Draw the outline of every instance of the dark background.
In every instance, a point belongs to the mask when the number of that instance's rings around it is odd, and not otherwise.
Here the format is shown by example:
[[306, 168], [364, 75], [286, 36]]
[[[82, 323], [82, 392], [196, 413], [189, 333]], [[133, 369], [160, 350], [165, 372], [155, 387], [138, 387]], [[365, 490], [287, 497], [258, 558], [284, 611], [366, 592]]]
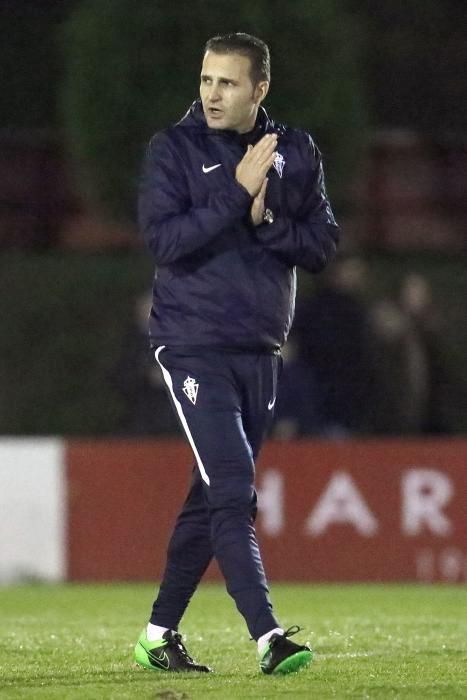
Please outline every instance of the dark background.
[[[430, 131], [455, 132], [464, 135], [467, 118], [465, 67], [467, 62], [466, 7], [463, 0], [407, 0], [400, 2], [385, 0], [349, 0], [341, 5], [359, 24], [359, 40], [363, 34], [361, 68], [365, 83], [371, 124], [376, 125], [413, 127]], [[2, 128], [61, 128], [57, 106], [57, 98], [60, 79], [64, 76], [64, 60], [59, 31], [72, 12], [80, 5], [79, 0], [1, 0], [0, 18], [3, 40], [0, 47], [0, 61], [2, 76], [0, 120]], [[277, 24], [277, 37], [281, 38], [280, 15]], [[170, 3], [153, 3], [164, 6], [169, 13]], [[170, 41], [166, 49], [171, 52], [174, 47]], [[187, 40], [183, 33], [178, 41]], [[273, 56], [277, 62], [284, 56]], [[194, 13], [199, 3], [193, 2]], [[291, 48], [283, 46], [284, 53]]]
[[[365, 284], [351, 291], [365, 313], [381, 313], [381, 302], [398, 305], [398, 291], [405, 274], [415, 273], [424, 278], [431, 289], [428, 329], [436, 339], [439, 390], [434, 400], [440, 408], [439, 432], [454, 433], [467, 431], [466, 309], [467, 91], [464, 68], [467, 63], [466, 4], [461, 0], [352, 0], [231, 3], [206, 0], [170, 2], [3, 0], [0, 8], [0, 432], [7, 434], [106, 434], [171, 432], [173, 425], [142, 420], [142, 415], [159, 412], [159, 394], [147, 396], [147, 363], [136, 315], [136, 301], [150, 288], [153, 266], [136, 233], [134, 207], [138, 168], [146, 140], [154, 130], [180, 117], [196, 94], [202, 44], [209, 35], [231, 29], [253, 31], [271, 43], [273, 78], [269, 108], [276, 118], [310, 129], [323, 150], [331, 195], [344, 234], [343, 255], [357, 256], [367, 269]], [[302, 276], [299, 301], [305, 308], [325, 281]], [[357, 432], [408, 432], [380, 421], [377, 427], [358, 425]], [[395, 376], [392, 381], [403, 395], [405, 379]], [[380, 399], [377, 409], [387, 415], [391, 406]], [[385, 358], [378, 355], [378, 366], [387, 373]], [[144, 395], [147, 408], [136, 399]]]

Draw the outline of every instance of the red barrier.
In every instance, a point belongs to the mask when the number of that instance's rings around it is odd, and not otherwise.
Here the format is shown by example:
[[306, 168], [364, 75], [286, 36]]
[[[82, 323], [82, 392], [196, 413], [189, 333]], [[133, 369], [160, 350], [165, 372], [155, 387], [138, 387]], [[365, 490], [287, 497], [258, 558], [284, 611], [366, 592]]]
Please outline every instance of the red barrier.
[[[386, 441], [310, 442], [275, 442], [265, 446], [258, 465], [259, 512], [257, 529], [267, 572], [271, 579], [327, 581], [467, 581], [467, 440], [417, 441], [390, 440]], [[69, 491], [68, 554], [68, 577], [72, 580], [158, 580], [162, 573], [168, 536], [189, 484], [191, 455], [188, 447], [177, 441], [113, 442], [72, 441], [68, 445], [67, 463]], [[210, 569], [210, 577], [217, 576], [217, 569]]]

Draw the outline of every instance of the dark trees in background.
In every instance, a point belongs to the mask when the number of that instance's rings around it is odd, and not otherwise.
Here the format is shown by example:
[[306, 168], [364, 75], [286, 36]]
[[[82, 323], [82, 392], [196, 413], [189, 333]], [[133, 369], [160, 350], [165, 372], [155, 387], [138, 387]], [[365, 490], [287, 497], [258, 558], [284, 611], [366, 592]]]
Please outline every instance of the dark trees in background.
[[2, 0], [0, 4], [0, 129], [33, 129], [58, 127], [57, 100], [58, 85], [61, 78], [62, 64], [58, 34], [58, 28], [79, 0]]
[[[467, 121], [467, 86], [464, 75], [467, 58], [466, 0], [342, 0], [341, 4], [355, 19], [349, 36], [348, 16], [336, 18], [334, 3], [318, 3], [328, 15], [329, 40], [339, 47], [343, 40], [361, 45], [361, 63], [372, 124], [378, 126], [399, 126], [465, 133]], [[0, 102], [0, 127], [52, 127], [57, 125], [57, 87], [63, 72], [63, 40], [60, 34], [60, 25], [69, 18], [72, 11], [84, 5], [100, 6], [103, 25], [122, 1], [116, 0], [110, 3], [75, 0], [3, 0], [0, 4], [0, 55], [1, 77]], [[283, 13], [286, 2], [251, 3], [247, 26], [242, 20], [241, 11], [236, 12], [237, 4], [220, 0], [215, 3], [223, 20], [219, 30], [246, 27], [254, 32], [262, 30], [264, 20], [275, 55], [274, 70], [277, 84], [283, 65], [283, 73], [288, 79], [288, 59], [303, 58], [303, 37], [307, 29], [301, 15], [316, 3], [295, 1], [288, 3], [295, 14], [288, 19]], [[163, 15], [170, 32], [161, 42], [172, 57], [170, 61], [175, 68], [182, 66], [188, 78], [181, 77], [183, 89], [192, 89], [191, 71], [198, 68], [195, 59], [198, 45], [187, 64], [175, 56], [180, 46], [204, 40], [203, 24], [208, 34], [212, 26], [205, 18], [212, 13], [209, 0], [171, 3], [166, 0], [155, 0], [150, 3], [153, 12]], [[309, 70], [327, 75], [333, 68], [321, 40], [319, 58], [312, 66], [296, 72], [292, 79], [300, 84], [302, 92], [312, 97]], [[134, 15], [135, 8], [146, 6], [144, 2], [128, 3]], [[301, 100], [292, 106], [301, 118]], [[179, 6], [183, 11], [185, 22], [177, 20]], [[341, 56], [344, 63], [348, 50], [344, 45]], [[347, 35], [341, 31], [343, 22], [347, 27]], [[317, 42], [313, 33], [308, 41]], [[201, 33], [194, 27], [200, 22]], [[284, 97], [276, 96], [280, 104]], [[190, 36], [197, 33], [194, 42]]]
[[[328, 162], [329, 184], [334, 198], [346, 188], [367, 118], [372, 126], [406, 127], [414, 130], [465, 138], [467, 115], [465, 71], [467, 48], [464, 0], [319, 0], [232, 2], [217, 0], [181, 0], [175, 4], [164, 0], [112, 0], [3, 0], [0, 6], [0, 56], [1, 76], [0, 99], [0, 129], [61, 129], [65, 120], [71, 149], [82, 161], [85, 182], [98, 187], [99, 197], [128, 215], [134, 195], [135, 176], [146, 138], [154, 130], [179, 117], [196, 93], [201, 46], [208, 35], [219, 32], [243, 29], [261, 35], [270, 43], [273, 55], [273, 84], [267, 106], [278, 119], [301, 125], [314, 132]], [[59, 85], [65, 81], [58, 100]]]
[[275, 119], [306, 128], [314, 134], [328, 164], [329, 186], [334, 196], [342, 193], [366, 126], [366, 114], [358, 65], [358, 48], [361, 37], [357, 22], [346, 14], [343, 3], [338, 0], [296, 0], [287, 4], [279, 0], [239, 0], [235, 3], [212, 0], [195, 1], [181, 0], [171, 4], [146, 0], [135, 3], [131, 0], [86, 0], [80, 4], [67, 23], [64, 35], [66, 74], [62, 95], [63, 112], [68, 143], [83, 167], [83, 180], [115, 214], [131, 214], [135, 198], [135, 184], [145, 144], [153, 132], [179, 119], [197, 96], [202, 49], [206, 39], [215, 34], [239, 30], [257, 34], [270, 45], [272, 56], [272, 88], [265, 105]]
[[365, 78], [372, 123], [377, 126], [407, 127], [415, 130], [466, 138], [467, 132], [467, 82], [465, 78], [465, 67], [467, 63], [467, 7], [464, 0], [347, 0], [347, 6], [364, 22], [366, 39]]

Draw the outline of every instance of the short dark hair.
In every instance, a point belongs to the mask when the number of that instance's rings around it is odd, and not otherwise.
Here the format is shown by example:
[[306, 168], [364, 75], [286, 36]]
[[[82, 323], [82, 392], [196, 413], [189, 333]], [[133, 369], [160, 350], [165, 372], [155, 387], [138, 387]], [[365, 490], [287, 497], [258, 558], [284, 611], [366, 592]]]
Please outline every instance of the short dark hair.
[[251, 67], [250, 76], [254, 85], [261, 81], [270, 81], [270, 53], [267, 44], [260, 39], [246, 33], [238, 32], [212, 37], [207, 41], [203, 52], [211, 51], [218, 54], [233, 53], [239, 54], [250, 58]]

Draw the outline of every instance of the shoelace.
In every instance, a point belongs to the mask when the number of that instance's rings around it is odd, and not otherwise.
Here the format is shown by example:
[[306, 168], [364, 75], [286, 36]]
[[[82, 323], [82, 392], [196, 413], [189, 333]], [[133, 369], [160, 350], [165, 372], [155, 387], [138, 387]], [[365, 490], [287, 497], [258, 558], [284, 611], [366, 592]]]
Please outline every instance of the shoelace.
[[270, 648], [274, 647], [277, 643], [298, 633], [302, 628], [297, 625], [293, 625], [286, 630], [283, 635], [274, 635], [274, 637], [270, 643]]
[[170, 642], [177, 646], [180, 652], [187, 661], [194, 663], [193, 659], [188, 653], [182, 641], [182, 637], [180, 633], [173, 633], [170, 638]]

